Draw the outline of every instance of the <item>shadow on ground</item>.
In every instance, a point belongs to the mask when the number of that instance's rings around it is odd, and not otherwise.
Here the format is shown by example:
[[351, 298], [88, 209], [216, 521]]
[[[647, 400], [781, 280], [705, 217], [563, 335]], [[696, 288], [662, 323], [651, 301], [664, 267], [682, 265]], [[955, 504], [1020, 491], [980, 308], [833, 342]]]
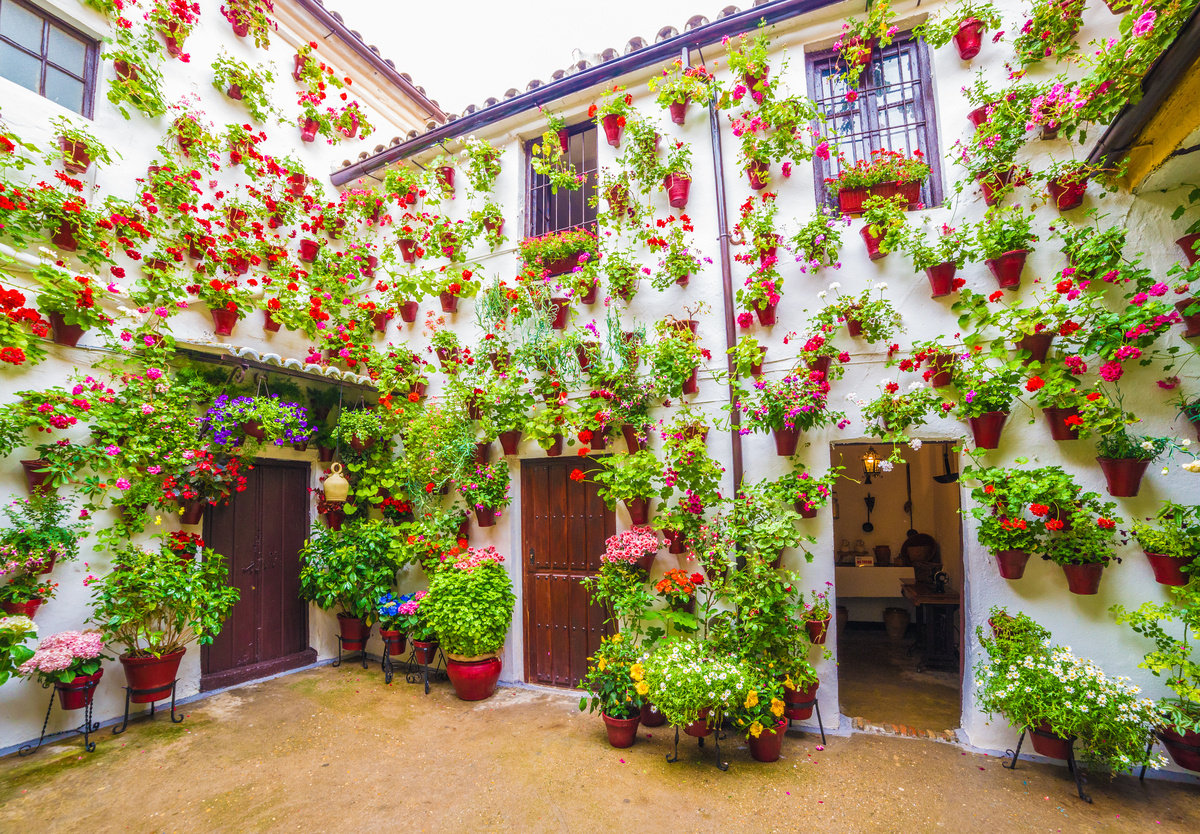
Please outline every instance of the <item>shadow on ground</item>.
[[163, 720], [137, 722], [120, 738], [102, 730], [95, 754], [83, 754], [76, 742], [66, 740], [25, 759], [0, 759], [0, 831], [357, 831], [381, 824], [416, 831], [574, 831], [649, 830], [698, 831], [1015, 831], [1200, 831], [1200, 780], [1185, 784], [1098, 779], [1090, 786], [1096, 805], [1079, 802], [1065, 768], [1022, 763], [1015, 773], [1002, 769], [998, 758], [965, 753], [953, 745], [865, 735], [830, 739], [824, 751], [810, 735], [794, 733], [786, 739], [782, 761], [758, 764], [732, 736], [725, 747], [731, 770], [722, 774], [693, 743], [683, 748], [678, 764], [664, 761], [673, 736], [667, 727], [641, 730], [635, 748], [610, 749], [599, 717], [578, 713], [576, 698], [508, 687], [486, 702], [459, 702], [447, 684], [437, 684], [428, 697], [400, 677], [385, 687], [377, 670], [322, 667], [222, 694], [186, 707], [187, 720], [175, 727]]

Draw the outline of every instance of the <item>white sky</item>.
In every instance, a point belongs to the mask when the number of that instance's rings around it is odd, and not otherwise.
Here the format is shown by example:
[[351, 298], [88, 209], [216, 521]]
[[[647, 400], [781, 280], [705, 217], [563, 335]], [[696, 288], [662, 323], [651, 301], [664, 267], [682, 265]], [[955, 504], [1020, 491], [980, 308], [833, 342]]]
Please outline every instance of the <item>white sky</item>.
[[[446, 0], [388, 3], [377, 0], [325, 0], [327, 8], [338, 11], [351, 29], [359, 32], [401, 71], [405, 72], [448, 112], [459, 113], [470, 103], [479, 104], [489, 96], [499, 98], [510, 87], [522, 92], [531, 79], [547, 80], [553, 71], [570, 65], [573, 49], [595, 54], [611, 47], [623, 53], [626, 42], [636, 35], [651, 43], [657, 30], [668, 25], [681, 29], [688, 18], [699, 13], [711, 19], [732, 0], [605, 0], [585, 3], [574, 0]], [[750, 5], [750, 0], [733, 3], [741, 7]]]

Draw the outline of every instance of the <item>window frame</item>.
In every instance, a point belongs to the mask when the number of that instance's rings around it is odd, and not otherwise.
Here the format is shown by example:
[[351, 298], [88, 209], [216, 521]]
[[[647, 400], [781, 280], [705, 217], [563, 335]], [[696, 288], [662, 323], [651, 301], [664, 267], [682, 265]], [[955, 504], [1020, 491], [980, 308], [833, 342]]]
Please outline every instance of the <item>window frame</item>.
[[[49, 11], [26, 0], [0, 0], [0, 7], [9, 4], [21, 7], [40, 18], [42, 22], [40, 53], [36, 54], [25, 46], [0, 33], [0, 42], [38, 60], [40, 65], [38, 90], [28, 90], [69, 112], [74, 113], [90, 120], [94, 119], [94, 105], [98, 71], [99, 41], [85, 32], [61, 19]], [[48, 56], [50, 31], [55, 27], [83, 42], [85, 47], [83, 76], [52, 62]], [[53, 68], [81, 82], [83, 86], [82, 108], [78, 111], [53, 101], [45, 94], [47, 67]], [[1, 75], [4, 80], [27, 90], [24, 86]]]
[[[919, 125], [916, 130], [923, 131], [926, 142], [920, 149], [931, 169], [931, 174], [922, 188], [922, 202], [925, 209], [942, 205], [946, 199], [941, 161], [933, 71], [928, 48], [924, 41], [908, 30], [898, 34], [890, 45], [873, 51], [870, 62], [863, 72], [865, 77], [878, 64], [879, 58], [888, 54], [899, 56], [906, 50], [913, 53], [917, 75], [913, 89], [919, 94]], [[828, 49], [805, 54], [806, 77], [809, 97], [820, 109], [821, 80], [818, 74], [818, 66], [836, 59], [836, 50]], [[817, 203], [837, 207], [837, 201], [829, 195], [824, 179], [833, 173], [828, 161], [813, 157], [814, 184]], [[882, 138], [883, 132], [878, 123], [879, 107], [870, 108], [863, 104], [859, 106], [868, 124], [875, 123], [861, 136]], [[872, 102], [876, 99], [875, 87], [867, 90]], [[841, 145], [835, 145], [830, 148], [832, 156]]]
[[[582, 194], [584, 218], [580, 222], [561, 228], [549, 228], [537, 231], [535, 225], [537, 214], [535, 210], [536, 191], [541, 186], [537, 181], [538, 176], [532, 167], [532, 146], [541, 140], [541, 133], [523, 143], [525, 175], [525, 207], [524, 230], [526, 239], [551, 234], [555, 234], [577, 228], [586, 228], [594, 233], [597, 227], [596, 212], [589, 204], [591, 199], [596, 197], [597, 181], [599, 170], [599, 126], [590, 118], [567, 126], [568, 138], [591, 132], [591, 139], [594, 143], [593, 152], [596, 162], [596, 170], [588, 175], [584, 183], [578, 191], [567, 192], [568, 195]], [[557, 196], [547, 190], [545, 194], [548, 207]], [[549, 216], [554, 212], [546, 211], [544, 215]]]

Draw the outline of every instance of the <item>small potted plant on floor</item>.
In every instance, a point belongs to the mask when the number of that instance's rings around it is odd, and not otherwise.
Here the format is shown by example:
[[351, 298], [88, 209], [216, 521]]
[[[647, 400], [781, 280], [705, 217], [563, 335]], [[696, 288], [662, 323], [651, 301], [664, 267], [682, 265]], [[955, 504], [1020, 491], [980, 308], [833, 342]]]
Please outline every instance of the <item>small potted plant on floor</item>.
[[425, 617], [422, 604], [429, 592], [422, 590], [405, 596], [399, 605], [393, 623], [395, 628], [405, 634], [412, 640], [417, 663], [427, 666], [434, 665], [439, 647], [436, 633]]
[[492, 696], [501, 671], [501, 661], [497, 654], [503, 647], [511, 623], [515, 600], [511, 580], [502, 563], [504, 558], [492, 547], [470, 548], [455, 561], [446, 563], [431, 576], [429, 594], [421, 605], [430, 626], [437, 634], [447, 655], [447, 672], [459, 698], [466, 700], [481, 700]]
[[373, 623], [378, 616], [377, 601], [390, 591], [395, 582], [396, 571], [405, 562], [400, 541], [386, 521], [353, 521], [337, 531], [316, 526], [301, 550], [300, 596], [324, 610], [337, 609], [342, 651], [348, 652], [363, 651]]
[[106, 643], [126, 646], [120, 657], [131, 690], [130, 699], [133, 703], [151, 703], [172, 696], [180, 663], [189, 643], [211, 644], [239, 596], [239, 590], [227, 585], [229, 567], [224, 557], [208, 548], [193, 544], [189, 553], [182, 554], [164, 537], [156, 551], [126, 544], [115, 549], [110, 572], [92, 583], [93, 622], [102, 630]]
[[54, 686], [63, 710], [83, 709], [91, 703], [99, 680], [103, 675], [102, 662], [111, 658], [105, 655], [103, 636], [97, 631], [67, 631], [52, 635], [41, 641], [32, 657], [22, 663], [17, 671], [19, 675], [30, 678], [36, 675], [44, 687]]
[[391, 656], [402, 656], [406, 650], [406, 639], [409, 633], [409, 616], [404, 613], [404, 605], [414, 599], [415, 594], [408, 594], [397, 597], [390, 591], [379, 599], [378, 610], [381, 637], [384, 643], [384, 651]]
[[733, 726], [745, 734], [751, 755], [756, 761], [770, 763], [780, 759], [783, 739], [786, 733], [787, 721], [785, 715], [784, 684], [769, 675], [747, 667], [742, 676], [746, 689], [738, 695], [741, 700], [732, 700], [728, 710], [728, 716]]
[[579, 708], [591, 712], [599, 710], [605, 725], [610, 745], [616, 748], [629, 748], [635, 741], [643, 700], [639, 691], [647, 688], [644, 681], [635, 680], [630, 671], [639, 659], [639, 647], [619, 633], [609, 637], [603, 637], [599, 648], [589, 659], [588, 671], [580, 683], [585, 693], [581, 698]]
[[747, 690], [742, 664], [725, 657], [711, 657], [707, 643], [684, 638], [661, 641], [641, 663], [646, 689], [645, 696], [666, 718], [669, 723], [696, 737], [708, 736], [720, 725], [723, 714], [731, 706], [744, 700]]

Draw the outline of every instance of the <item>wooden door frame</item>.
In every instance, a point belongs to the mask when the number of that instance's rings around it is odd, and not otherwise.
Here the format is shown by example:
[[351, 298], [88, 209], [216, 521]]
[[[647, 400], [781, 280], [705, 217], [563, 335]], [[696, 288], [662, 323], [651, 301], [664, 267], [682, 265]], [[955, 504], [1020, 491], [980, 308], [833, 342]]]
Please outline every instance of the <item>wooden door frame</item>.
[[[206, 692], [266, 677], [316, 663], [318, 656], [316, 649], [310, 646], [297, 652], [243, 666], [207, 674], [203, 671], [208, 662], [210, 646], [201, 646], [201, 668], [200, 691]], [[304, 470], [307, 479], [311, 479], [313, 463], [306, 461], [266, 458], [255, 459], [254, 467], [275, 467], [287, 469]], [[299, 610], [306, 639], [311, 640], [308, 604], [299, 604]], [[212, 517], [212, 508], [208, 506], [205, 510], [203, 531], [207, 532], [211, 529]], [[306, 505], [305, 517], [308, 524], [312, 524], [312, 513]], [[261, 515], [261, 503], [256, 512]]]

